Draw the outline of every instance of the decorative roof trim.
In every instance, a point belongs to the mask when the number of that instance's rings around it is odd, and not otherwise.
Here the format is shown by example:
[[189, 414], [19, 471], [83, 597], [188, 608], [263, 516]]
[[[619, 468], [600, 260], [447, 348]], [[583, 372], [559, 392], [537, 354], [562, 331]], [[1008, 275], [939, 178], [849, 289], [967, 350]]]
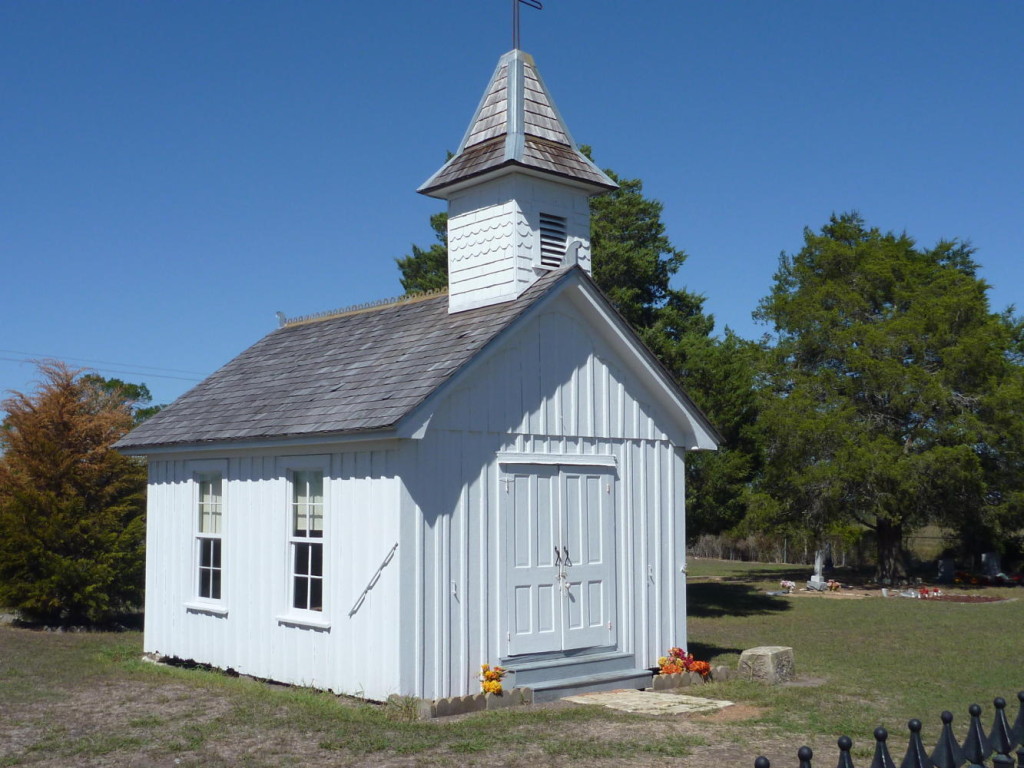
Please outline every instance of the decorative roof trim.
[[381, 299], [332, 310], [327, 310], [303, 316], [292, 318], [283, 318], [280, 322], [280, 327], [289, 327], [332, 319], [344, 316], [374, 311], [390, 307], [414, 303], [447, 294], [449, 290], [445, 288], [427, 292], [419, 292], [398, 297]]

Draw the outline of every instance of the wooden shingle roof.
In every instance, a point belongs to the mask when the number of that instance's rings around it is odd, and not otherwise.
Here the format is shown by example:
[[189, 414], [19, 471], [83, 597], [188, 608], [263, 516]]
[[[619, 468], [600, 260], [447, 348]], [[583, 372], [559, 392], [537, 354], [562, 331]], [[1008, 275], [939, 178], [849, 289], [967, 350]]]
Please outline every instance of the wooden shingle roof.
[[614, 182], [578, 150], [538, 72], [531, 56], [519, 50], [513, 50], [502, 56], [458, 150], [443, 167], [422, 185], [418, 191], [429, 196], [445, 197], [445, 190], [480, 176], [518, 167], [567, 179], [588, 189], [594, 194], [618, 187]]
[[544, 275], [517, 300], [449, 315], [447, 294], [409, 300], [292, 323], [275, 330], [117, 442], [114, 447], [128, 453], [161, 447], [364, 432], [392, 428], [576, 267], [567, 267]]

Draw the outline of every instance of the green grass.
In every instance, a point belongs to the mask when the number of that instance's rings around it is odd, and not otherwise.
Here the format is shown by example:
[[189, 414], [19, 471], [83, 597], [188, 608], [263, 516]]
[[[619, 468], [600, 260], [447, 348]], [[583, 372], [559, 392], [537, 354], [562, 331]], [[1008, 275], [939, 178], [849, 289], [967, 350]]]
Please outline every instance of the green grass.
[[[0, 766], [47, 764], [103, 765], [164, 764], [207, 766], [350, 765], [376, 764], [556, 766], [570, 761], [599, 766], [632, 762], [643, 765], [696, 766], [709, 750], [731, 749], [738, 763], [750, 765], [768, 737], [785, 740], [791, 754], [800, 743], [832, 743], [843, 732], [854, 738], [860, 758], [870, 759], [871, 731], [880, 723], [893, 732], [894, 753], [903, 747], [906, 720], [918, 716], [925, 724], [925, 743], [932, 744], [943, 708], [955, 712], [957, 733], [963, 738], [968, 704], [982, 702], [990, 722], [991, 699], [998, 694], [1011, 700], [1011, 717], [1016, 715], [1015, 692], [1024, 688], [1023, 599], [994, 604], [957, 604], [892, 598], [830, 599], [820, 596], [782, 597], [768, 595], [781, 578], [806, 579], [807, 568], [734, 562], [690, 561], [690, 649], [700, 658], [734, 667], [742, 649], [760, 645], [792, 645], [802, 685], [768, 687], [735, 680], [710, 684], [694, 692], [758, 708], [751, 721], [687, 726], [682, 718], [644, 718], [595, 707], [521, 708], [427, 722], [413, 721], [409, 705], [368, 705], [309, 690], [274, 686], [210, 672], [169, 668], [142, 662], [140, 634], [58, 634], [0, 626]], [[975, 591], [1017, 598], [1024, 590], [987, 588]]]
[[765, 593], [776, 588], [780, 579], [806, 580], [807, 567], [701, 561], [690, 567], [689, 612], [690, 649], [700, 658], [734, 667], [742, 650], [761, 645], [793, 646], [798, 674], [816, 683], [809, 687], [765, 687], [734, 681], [715, 685], [716, 694], [771, 709], [763, 722], [795, 734], [825, 733], [867, 737], [878, 724], [903, 734], [907, 719], [918, 717], [933, 734], [943, 709], [953, 710], [959, 728], [965, 726], [967, 706], [978, 701], [991, 713], [991, 699], [999, 694], [1015, 704], [1015, 693], [1024, 688], [1024, 643], [1020, 642], [1020, 628], [1024, 626], [1024, 602], [1021, 588], [954, 587], [950, 591], [1012, 598], [1007, 603], [967, 604], [898, 598], [831, 599], [816, 595], [776, 597]]

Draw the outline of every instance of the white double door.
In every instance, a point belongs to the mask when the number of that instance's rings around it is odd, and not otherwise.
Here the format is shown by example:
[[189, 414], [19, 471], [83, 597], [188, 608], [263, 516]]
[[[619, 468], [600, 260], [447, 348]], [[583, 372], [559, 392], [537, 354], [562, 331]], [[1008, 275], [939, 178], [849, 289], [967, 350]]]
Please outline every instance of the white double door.
[[508, 655], [561, 651], [614, 645], [617, 637], [615, 567], [615, 480], [612, 468], [527, 465], [510, 468], [504, 476], [505, 559]]

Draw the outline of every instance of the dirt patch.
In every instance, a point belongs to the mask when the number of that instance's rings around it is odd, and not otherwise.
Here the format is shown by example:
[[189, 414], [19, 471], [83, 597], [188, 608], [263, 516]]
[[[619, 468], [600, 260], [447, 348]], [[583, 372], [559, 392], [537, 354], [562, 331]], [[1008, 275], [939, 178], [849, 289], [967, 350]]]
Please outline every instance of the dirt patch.
[[[862, 599], [868, 597], [885, 597], [885, 599], [896, 599], [902, 597], [897, 590], [892, 590], [888, 596], [883, 596], [880, 588], [871, 588], [857, 587], [849, 588], [845, 587], [838, 591], [830, 591], [820, 592], [803, 589], [783, 596], [790, 597], [810, 597], [824, 599]], [[1005, 602], [1013, 598], [970, 594], [945, 594], [921, 598], [933, 602], [978, 603], [986, 603]]]
[[862, 599], [871, 595], [870, 590], [856, 589], [845, 589], [837, 591], [828, 591], [820, 592], [812, 590], [802, 590], [793, 592], [785, 596], [794, 597], [811, 597], [829, 599]]
[[713, 713], [693, 715], [694, 719], [705, 722], [714, 723], [728, 723], [759, 718], [765, 714], [765, 710], [761, 708], [743, 704], [734, 704], [734, 705], [717, 711]]

